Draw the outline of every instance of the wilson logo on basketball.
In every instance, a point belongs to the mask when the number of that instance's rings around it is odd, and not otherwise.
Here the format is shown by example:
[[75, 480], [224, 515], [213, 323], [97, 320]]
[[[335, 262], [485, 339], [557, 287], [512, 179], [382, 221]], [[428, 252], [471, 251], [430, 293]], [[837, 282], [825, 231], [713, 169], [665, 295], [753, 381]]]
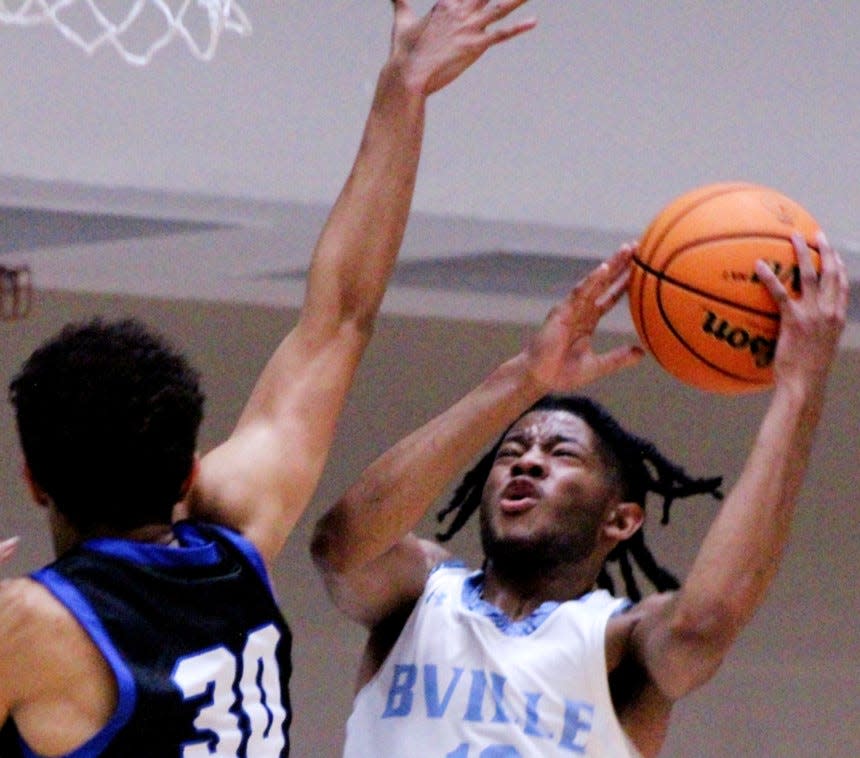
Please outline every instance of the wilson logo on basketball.
[[706, 310], [702, 331], [714, 339], [724, 342], [734, 350], [750, 352], [757, 368], [766, 368], [773, 362], [776, 345], [776, 339], [760, 335], [751, 335], [750, 332], [740, 327], [732, 326], [726, 319], [711, 311]]
[[[785, 266], [781, 261], [765, 261], [781, 282], [796, 292], [800, 293], [800, 271], [798, 265]], [[747, 270], [727, 269], [722, 272], [722, 278], [727, 281], [739, 283], [747, 283], [760, 284], [761, 280], [754, 270]]]
[[[795, 264], [787, 266], [778, 261], [765, 261], [781, 282], [792, 289], [795, 293], [800, 293], [801, 289], [800, 274], [800, 268]], [[753, 272], [750, 280], [756, 283], [760, 283], [760, 279], [757, 274]]]

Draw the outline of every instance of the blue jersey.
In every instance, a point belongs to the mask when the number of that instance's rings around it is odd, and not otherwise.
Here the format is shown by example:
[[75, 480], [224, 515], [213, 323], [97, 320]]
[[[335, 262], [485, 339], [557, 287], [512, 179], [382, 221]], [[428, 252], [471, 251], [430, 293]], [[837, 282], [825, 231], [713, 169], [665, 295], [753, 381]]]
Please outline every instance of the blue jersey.
[[[185, 521], [174, 526], [178, 546], [168, 546], [114, 539], [90, 540], [33, 575], [76, 617], [112, 668], [118, 687], [118, 707], [106, 727], [67, 758], [177, 758], [193, 756], [217, 756], [221, 758], [282, 758], [288, 755], [289, 697], [291, 633], [275, 602], [262, 560], [252, 544], [234, 532], [218, 527]], [[9, 720], [0, 737], [1, 758], [34, 757]]]

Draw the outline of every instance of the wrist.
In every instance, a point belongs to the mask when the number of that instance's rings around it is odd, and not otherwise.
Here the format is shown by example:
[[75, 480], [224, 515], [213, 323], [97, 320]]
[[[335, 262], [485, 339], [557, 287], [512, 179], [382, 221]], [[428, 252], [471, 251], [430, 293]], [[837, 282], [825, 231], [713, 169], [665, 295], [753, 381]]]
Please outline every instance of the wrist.
[[816, 379], [807, 375], [778, 377], [775, 383], [770, 405], [772, 411], [794, 421], [786, 423], [786, 433], [791, 426], [805, 428], [810, 431], [816, 426], [823, 407], [826, 381], [826, 374], [821, 374]]
[[825, 365], [809, 369], [793, 371], [787, 370], [776, 370], [774, 376], [774, 392], [781, 394], [796, 403], [802, 404], [815, 397], [823, 396], [825, 389], [829, 372], [829, 366]]
[[405, 56], [399, 55], [393, 55], [383, 66], [379, 73], [377, 85], [378, 91], [419, 103], [423, 103], [427, 99], [426, 90], [426, 81], [421, 77], [417, 76], [408, 64]]
[[511, 393], [518, 397], [522, 406], [527, 407], [553, 391], [552, 385], [544, 381], [534, 372], [528, 355], [523, 352], [511, 358], [500, 366], [497, 370], [502, 376], [506, 377], [511, 386]]

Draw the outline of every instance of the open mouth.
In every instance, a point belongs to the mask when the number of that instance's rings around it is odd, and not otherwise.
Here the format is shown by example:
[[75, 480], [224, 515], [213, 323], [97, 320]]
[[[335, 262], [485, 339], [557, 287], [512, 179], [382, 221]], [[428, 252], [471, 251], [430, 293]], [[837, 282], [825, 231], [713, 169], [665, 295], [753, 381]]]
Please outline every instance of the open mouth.
[[506, 513], [518, 513], [532, 508], [537, 502], [540, 497], [540, 492], [536, 485], [529, 479], [525, 478], [515, 478], [503, 489], [500, 500], [500, 509]]

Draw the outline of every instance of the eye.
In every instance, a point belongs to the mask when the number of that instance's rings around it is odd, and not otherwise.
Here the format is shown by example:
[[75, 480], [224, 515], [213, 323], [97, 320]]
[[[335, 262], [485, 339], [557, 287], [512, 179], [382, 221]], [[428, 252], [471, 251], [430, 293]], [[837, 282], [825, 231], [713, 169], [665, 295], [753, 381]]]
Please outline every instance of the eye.
[[497, 452], [496, 456], [496, 460], [521, 456], [521, 450], [520, 446], [509, 443], [508, 444], [502, 445]]
[[552, 449], [552, 455], [555, 457], [559, 457], [573, 459], [578, 459], [581, 457], [578, 450], [569, 446], [558, 446]]

